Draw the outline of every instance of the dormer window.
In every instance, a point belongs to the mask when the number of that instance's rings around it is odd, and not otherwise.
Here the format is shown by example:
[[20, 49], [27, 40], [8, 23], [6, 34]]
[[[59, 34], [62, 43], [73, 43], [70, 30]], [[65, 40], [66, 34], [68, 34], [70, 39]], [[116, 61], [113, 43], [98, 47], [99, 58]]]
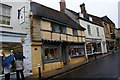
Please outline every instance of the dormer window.
[[89, 20], [92, 21], [93, 21], [92, 17], [89, 17]]
[[85, 16], [81, 13], [79, 13], [79, 17], [85, 18], [83, 17]]

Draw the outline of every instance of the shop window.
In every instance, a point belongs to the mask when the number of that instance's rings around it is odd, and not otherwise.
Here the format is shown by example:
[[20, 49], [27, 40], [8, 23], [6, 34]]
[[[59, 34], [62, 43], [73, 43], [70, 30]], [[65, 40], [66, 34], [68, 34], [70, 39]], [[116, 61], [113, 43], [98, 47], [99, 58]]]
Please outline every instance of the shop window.
[[87, 54], [91, 54], [92, 52], [92, 44], [91, 43], [87, 43], [86, 46]]
[[70, 46], [69, 49], [69, 55], [72, 57], [78, 56], [82, 56], [85, 55], [84, 48], [84, 46]]
[[59, 61], [60, 60], [59, 57], [60, 52], [59, 51], [59, 47], [45, 47], [44, 50], [44, 56], [45, 54], [44, 61], [46, 62]]
[[[3, 73], [2, 64], [1, 64], [3, 59], [8, 56], [9, 56], [12, 50], [13, 54], [18, 53], [23, 54], [23, 48], [21, 44], [22, 43], [14, 43], [10, 42], [12, 43], [8, 42], [2, 42], [4, 43], [0, 43], [2, 46], [2, 48], [0, 45], [0, 49], [3, 51], [4, 54], [4, 58], [3, 55], [0, 55], [0, 74], [2, 74]], [[12, 64], [11, 72], [14, 72], [15, 70], [15, 66], [16, 65]]]
[[10, 25], [10, 13], [11, 7], [6, 5], [0, 4], [0, 24], [3, 24]]

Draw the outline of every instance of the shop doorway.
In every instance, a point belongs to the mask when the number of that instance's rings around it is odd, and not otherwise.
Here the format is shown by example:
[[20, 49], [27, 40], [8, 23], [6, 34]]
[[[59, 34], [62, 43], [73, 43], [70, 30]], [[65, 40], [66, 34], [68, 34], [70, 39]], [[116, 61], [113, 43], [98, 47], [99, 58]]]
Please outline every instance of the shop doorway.
[[[0, 42], [0, 51], [1, 49], [4, 54], [4, 58], [3, 55], [0, 55], [0, 74], [4, 73], [3, 72], [2, 66], [1, 63], [2, 65], [2, 60], [6, 57], [10, 55], [11, 51], [14, 55], [16, 53], [23, 54], [23, 47], [21, 43], [7, 42]], [[15, 66], [13, 64], [12, 71], [16, 70], [15, 69]]]
[[69, 62], [69, 58], [68, 47], [67, 45], [63, 44], [61, 50], [62, 48], [62, 56], [64, 64], [65, 65]]

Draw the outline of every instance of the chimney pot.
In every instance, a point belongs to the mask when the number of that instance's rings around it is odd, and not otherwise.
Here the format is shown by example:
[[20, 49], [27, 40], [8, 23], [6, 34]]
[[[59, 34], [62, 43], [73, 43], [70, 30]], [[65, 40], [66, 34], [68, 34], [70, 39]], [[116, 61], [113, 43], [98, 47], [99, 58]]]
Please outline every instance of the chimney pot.
[[61, 0], [60, 3], [60, 10], [62, 10], [66, 8], [66, 4], [65, 0]]

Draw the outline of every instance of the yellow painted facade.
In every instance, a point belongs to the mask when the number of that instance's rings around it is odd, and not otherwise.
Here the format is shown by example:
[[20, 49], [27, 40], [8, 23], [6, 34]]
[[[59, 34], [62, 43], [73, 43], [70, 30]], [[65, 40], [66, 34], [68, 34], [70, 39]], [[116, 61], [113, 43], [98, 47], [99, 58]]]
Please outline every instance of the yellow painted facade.
[[68, 41], [73, 41], [73, 39], [74, 41], [73, 36], [69, 36], [68, 34]]
[[42, 32], [42, 38], [45, 39], [51, 39], [51, 32], [43, 31]]
[[62, 40], [66, 41], [67, 39], [66, 40], [66, 35], [65, 34], [61, 34], [61, 40]]
[[58, 33], [52, 33], [52, 39], [56, 40], [60, 40], [60, 34]]
[[82, 36], [85, 36], [85, 31], [80, 31], [82, 32]]
[[[81, 37], [71, 36], [73, 35], [73, 31], [72, 28], [68, 27], [67, 28], [66, 30], [69, 35], [57, 33], [52, 32], [51, 22], [43, 20], [41, 20], [33, 19], [33, 25], [34, 29], [33, 35], [34, 33], [35, 32], [36, 32], [35, 35], [32, 36], [34, 37], [36, 35], [38, 35], [38, 37], [34, 38], [39, 40], [41, 36], [42, 39], [47, 39], [60, 40], [60, 39], [65, 41], [76, 42], [82, 42], [83, 39]], [[32, 43], [31, 47], [32, 45], [32, 73], [34, 74], [38, 74], [38, 64], [39, 64], [41, 65], [41, 70], [42, 72], [46, 72], [52, 70], [64, 67], [64, 66], [63, 62], [56, 62], [44, 63], [46, 64], [42, 63], [42, 53], [41, 55], [42, 51], [41, 49], [42, 41], [41, 43], [39, 42], [32, 42], [31, 45]], [[80, 62], [86, 59], [85, 57], [78, 57], [76, 58], [71, 58], [70, 62], [67, 64], [73, 64], [79, 62]], [[84, 36], [83, 32], [81, 30], [77, 30], [78, 32], [78, 36]], [[42, 69], [43, 68], [44, 66], [44, 69]]]
[[47, 21], [42, 20], [41, 22], [42, 24], [42, 28], [41, 26], [42, 30], [47, 30], [52, 31], [51, 27], [51, 23]]
[[[39, 63], [42, 67], [42, 62], [41, 53], [41, 49], [40, 45], [42, 44], [38, 44], [36, 43], [34, 44], [33, 42], [32, 47], [32, 73], [34, 74], [38, 74], [38, 65]], [[42, 72], [42, 68], [41, 66], [41, 70]]]
[[69, 34], [73, 35], [72, 28], [67, 27], [67, 34]]
[[74, 41], [74, 42], [78, 42], [78, 37], [73, 37]]
[[63, 62], [51, 62], [53, 63], [48, 63], [44, 64], [44, 72], [51, 70], [58, 69], [58, 68], [62, 68], [63, 66]]
[[82, 36], [82, 31], [78, 30], [77, 29], [78, 35], [78, 36]]
[[70, 62], [67, 64], [73, 64], [82, 62], [86, 60], [86, 57], [84, 56], [82, 57], [70, 58]]
[[79, 42], [82, 42], [82, 38], [80, 36], [79, 38]]

